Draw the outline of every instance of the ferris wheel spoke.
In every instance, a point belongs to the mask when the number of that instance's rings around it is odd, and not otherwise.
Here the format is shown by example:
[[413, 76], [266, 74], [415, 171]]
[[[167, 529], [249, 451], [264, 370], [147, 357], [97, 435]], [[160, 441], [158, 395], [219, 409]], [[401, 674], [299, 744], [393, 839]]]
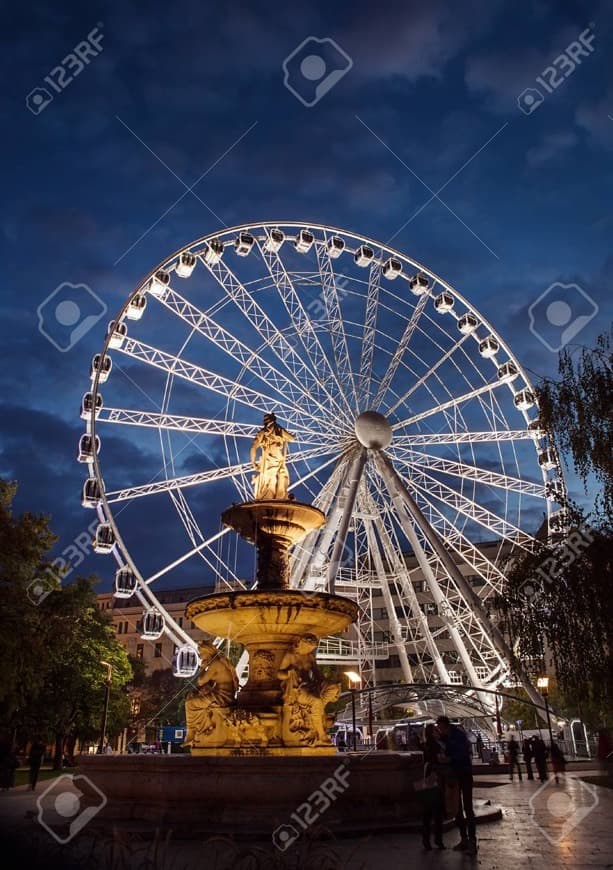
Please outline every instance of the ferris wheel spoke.
[[341, 413], [341, 407], [333, 396], [326, 388], [318, 372], [307, 366], [296, 348], [280, 330], [244, 285], [221, 259], [218, 263], [208, 264], [202, 256], [201, 261], [252, 326], [259, 334], [271, 350], [303, 388], [306, 395], [316, 396], [321, 403], [329, 408], [328, 419], [333, 415]]
[[466, 402], [490, 392], [503, 385], [504, 382], [498, 381], [499, 382], [489, 383], [437, 405], [404, 420], [396, 423], [391, 426], [394, 431], [414, 424], [435, 414], [440, 413], [450, 408], [456, 408]]
[[457, 351], [470, 336], [465, 334], [450, 348], [445, 352], [441, 356], [416, 382], [412, 384], [410, 388], [398, 399], [392, 407], [388, 409], [387, 414], [391, 414], [395, 412], [399, 406], [407, 401], [413, 393], [423, 385], [438, 369], [444, 363]]
[[530, 440], [534, 440], [535, 432], [527, 429], [515, 430], [503, 430], [469, 431], [457, 431], [437, 433], [401, 433], [395, 436], [394, 442], [410, 448], [422, 446], [437, 446], [449, 444], [496, 442]]
[[[212, 469], [206, 471], [165, 480], [153, 482], [107, 493], [107, 503], [112, 503], [155, 494], [179, 488], [184, 488], [201, 484], [234, 478], [240, 478], [254, 471], [252, 463], [246, 462], [240, 464]], [[290, 454], [287, 459], [288, 464], [313, 459], [331, 452], [333, 448], [325, 447], [318, 447], [300, 452], [296, 451]]]
[[168, 289], [158, 300], [196, 331], [217, 346], [233, 360], [254, 374], [270, 388], [274, 390], [285, 400], [290, 400], [295, 407], [304, 406], [313, 403], [313, 410], [317, 408], [326, 415], [327, 409], [301, 388], [298, 384], [263, 359], [260, 354], [238, 339], [208, 314], [202, 311], [172, 289]]
[[534, 539], [510, 522], [478, 504], [450, 487], [439, 482], [436, 478], [417, 468], [413, 467], [410, 475], [404, 481], [410, 488], [419, 491], [422, 497], [429, 501], [429, 497], [435, 498], [447, 506], [461, 513], [496, 535], [510, 540], [518, 546], [530, 552], [534, 549]]
[[[211, 548], [211, 545], [230, 531], [230, 527], [225, 527], [215, 534], [199, 544], [155, 573], [144, 579], [144, 583], [148, 585], [156, 581], [169, 572], [194, 556], [203, 552], [203, 550]], [[208, 564], [213, 567], [211, 563], [207, 560]], [[219, 557], [214, 553], [215, 559]], [[218, 569], [214, 568], [215, 572]]]
[[397, 448], [393, 453], [400, 462], [411, 467], [424, 468], [434, 471], [439, 471], [451, 476], [475, 481], [479, 483], [542, 498], [545, 498], [545, 489], [542, 482], [536, 483], [464, 463], [437, 457], [417, 451], [412, 451], [408, 456], [404, 456]]
[[[131, 409], [117, 408], [103, 406], [98, 415], [98, 422], [104, 422], [122, 425], [131, 425], [164, 430], [252, 439], [260, 429], [260, 424], [249, 424], [231, 420], [203, 418], [162, 413]], [[301, 425], [300, 430], [300, 444], [321, 444], [325, 437], [320, 433], [314, 432]]]
[[[416, 531], [415, 523], [438, 557], [450, 580], [455, 584], [460, 597], [457, 604], [462, 597], [466, 605], [471, 605], [473, 610], [482, 610], [480, 602], [438, 540], [430, 534], [424, 517], [420, 515], [415, 503], [409, 501], [410, 497], [401, 479], [386, 456], [378, 454], [376, 458], [377, 467], [389, 490], [390, 496], [396, 508], [396, 516], [424, 573], [435, 604], [440, 609], [449, 614], [450, 605], [432, 568]], [[456, 618], [447, 618], [446, 626], [470, 682], [476, 688], [481, 687], [481, 680], [477, 672], [473, 659], [466, 646], [464, 637]], [[497, 639], [504, 644], [504, 638]]]
[[[375, 568], [383, 589], [388, 589], [388, 596], [384, 596], [387, 611], [392, 612], [396, 618], [396, 633], [402, 641], [404, 633], [403, 628], [396, 615], [395, 606], [385, 580], [391, 569], [394, 575], [399, 581], [400, 593], [405, 605], [405, 609], [410, 613], [419, 636], [427, 648], [439, 678], [443, 682], [449, 682], [449, 676], [440, 651], [435, 641], [429, 626], [427, 616], [419, 603], [414, 586], [405, 563], [399, 557], [400, 547], [394, 545], [378, 507], [370, 494], [366, 491], [362, 496], [363, 500], [361, 504], [363, 510], [374, 518], [366, 520], [369, 550], [374, 556]], [[383, 554], [378, 551], [377, 538], [381, 543]], [[370, 477], [371, 486], [377, 486], [374, 480]], [[372, 528], [377, 531], [376, 537]], [[389, 566], [386, 572], [385, 565]]]
[[[346, 471], [347, 463], [336, 456], [332, 458], [337, 464], [318, 494], [313, 501], [313, 506], [321, 510], [326, 514], [326, 521], [323, 528], [314, 530], [303, 541], [298, 543], [292, 550], [291, 565], [292, 584], [293, 588], [299, 588], [315, 573], [321, 573], [321, 568], [327, 550], [322, 541], [322, 536], [333, 522], [334, 518], [330, 514], [330, 509], [339, 486], [341, 485]], [[323, 554], [317, 572], [314, 567], [315, 561], [319, 554]]]
[[425, 495], [422, 499], [422, 509], [427, 512], [429, 521], [445, 541], [448, 546], [455, 551], [458, 556], [476, 572], [495, 593], [501, 593], [506, 581], [505, 575], [465, 534], [449, 521], [440, 508], [431, 500], [426, 501]]
[[268, 251], [258, 242], [259, 250], [294, 326], [297, 335], [311, 363], [312, 369], [318, 373], [327, 392], [333, 395], [335, 402], [341, 402], [351, 415], [352, 410], [341, 382], [321, 344], [318, 336], [287, 271], [283, 262], [276, 251]]
[[[292, 406], [277, 400], [273, 401], [266, 395], [194, 364], [136, 340], [128, 338], [118, 351], [129, 357], [146, 363], [160, 370], [174, 375], [229, 399], [237, 401], [260, 412], [265, 408], [277, 410], [281, 408], [284, 418], [293, 425], [301, 420], [302, 414]], [[313, 425], [318, 428], [316, 418]]]
[[360, 370], [359, 374], [360, 384], [360, 399], [363, 404], [359, 407], [365, 411], [369, 405], [376, 333], [376, 329], [381, 273], [381, 267], [380, 260], [375, 260], [370, 267], [364, 322], [364, 329], [360, 362]]
[[327, 249], [327, 235], [324, 233], [324, 242], [316, 241], [315, 245], [320, 277], [323, 299], [328, 322], [335, 360], [339, 378], [346, 390], [351, 392], [355, 405], [355, 411], [359, 410], [358, 397], [344, 325], [335, 273]]
[[428, 294], [423, 294], [419, 298], [397, 346], [391, 358], [386, 371], [381, 381], [375, 398], [373, 403], [373, 407], [378, 408], [382, 402], [389, 388], [400, 363], [404, 356], [412, 336], [417, 326], [419, 320], [423, 312], [429, 296]]

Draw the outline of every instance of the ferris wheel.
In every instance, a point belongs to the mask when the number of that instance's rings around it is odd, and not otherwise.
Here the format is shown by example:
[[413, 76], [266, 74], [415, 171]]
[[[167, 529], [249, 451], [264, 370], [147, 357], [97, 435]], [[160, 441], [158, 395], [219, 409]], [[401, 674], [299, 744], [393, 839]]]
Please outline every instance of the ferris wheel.
[[111, 322], [102, 349], [94, 356], [80, 413], [87, 427], [79, 442], [79, 460], [89, 467], [81, 502], [99, 513], [94, 548], [116, 558], [115, 596], [137, 598], [143, 606], [142, 637], [153, 640], [166, 633], [176, 645], [175, 674], [190, 677], [199, 665], [193, 639], [163, 607], [154, 589], [178, 579], [196, 561], [203, 579], [222, 588], [251, 588], [256, 574], [251, 556], [220, 522], [220, 512], [233, 501], [251, 500], [253, 472], [248, 449], [265, 413], [273, 413], [295, 438], [288, 457], [292, 493], [326, 513], [326, 525], [311, 534], [292, 554], [292, 587], [337, 592], [357, 599], [360, 613], [352, 648], [365, 684], [376, 682], [375, 661], [383, 633], [388, 651], [397, 655], [405, 682], [449, 682], [452, 669], [466, 685], [494, 689], [510, 678], [510, 650], [489, 609], [504, 580], [504, 560], [532, 548], [544, 515], [552, 523], [565, 492], [559, 460], [540, 425], [533, 387], [509, 347], [469, 301], [425, 266], [383, 244], [334, 228], [289, 222], [240, 226], [198, 239], [162, 261], [140, 283]]

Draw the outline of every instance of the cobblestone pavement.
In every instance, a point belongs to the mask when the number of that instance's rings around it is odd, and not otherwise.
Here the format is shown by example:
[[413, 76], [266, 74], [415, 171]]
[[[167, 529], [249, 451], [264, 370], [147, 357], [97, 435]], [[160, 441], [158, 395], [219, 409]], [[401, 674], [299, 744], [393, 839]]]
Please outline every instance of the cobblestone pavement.
[[[527, 780], [511, 782], [504, 776], [489, 775], [475, 781], [475, 799], [488, 800], [503, 808], [503, 820], [478, 826], [479, 851], [476, 857], [453, 852], [450, 847], [459, 840], [455, 830], [447, 831], [444, 837], [448, 850], [424, 852], [418, 835], [401, 833], [372, 835], [362, 838], [336, 838], [328, 845], [321, 843], [311, 848], [299, 843], [283, 854], [265, 843], [254, 844], [260, 861], [239, 860], [251, 848], [247, 845], [234, 846], [229, 842], [218, 841], [217, 845], [189, 842], [175, 842], [166, 854], [167, 861], [155, 864], [155, 870], [171, 870], [209, 867], [218, 870], [237, 868], [312, 870], [387, 870], [391, 868], [446, 868], [497, 870], [576, 868], [613, 868], [613, 789], [583, 783], [579, 778], [582, 772], [574, 771], [556, 785], [553, 779], [544, 784]], [[90, 848], [86, 827], [69, 846], [57, 845], [36, 821], [36, 798], [49, 783], [41, 783], [36, 795], [22, 787], [0, 794], [0, 817], [5, 829], [22, 831], [29, 843], [38, 843], [42, 857], [40, 866], [48, 868], [64, 867], [64, 860]], [[18, 855], [3, 865], [7, 870], [24, 866]], [[142, 850], [138, 856], [123, 866], [144, 867]]]

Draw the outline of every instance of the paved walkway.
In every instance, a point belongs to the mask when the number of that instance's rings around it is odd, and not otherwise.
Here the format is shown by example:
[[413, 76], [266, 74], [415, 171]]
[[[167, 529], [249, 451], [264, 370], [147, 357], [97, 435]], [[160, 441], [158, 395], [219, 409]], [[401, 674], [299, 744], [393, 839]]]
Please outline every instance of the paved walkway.
[[[476, 779], [475, 797], [503, 806], [503, 821], [480, 826], [478, 830], [479, 850], [477, 857], [473, 858], [448, 850], [425, 853], [416, 834], [384, 834], [350, 839], [336, 838], [327, 843], [298, 842], [284, 854], [265, 843], [253, 844], [261, 864], [247, 857], [251, 846], [221, 841], [216, 846], [201, 843], [176, 842], [167, 850], [166, 859], [151, 865], [152, 870], [169, 870], [213, 867], [217, 870], [285, 868], [312, 870], [389, 870], [393, 868], [447, 868], [499, 870], [574, 868], [613, 868], [613, 790], [585, 784], [578, 778], [580, 771], [573, 771], [556, 786], [553, 779], [545, 784], [527, 781], [509, 783], [507, 776], [491, 775]], [[2, 865], [7, 870], [41, 866], [46, 869], [81, 867], [94, 870], [96, 863], [83, 856], [95, 845], [87, 835], [87, 825], [68, 846], [58, 844], [38, 823], [36, 799], [50, 784], [43, 781], [34, 795], [24, 786], [0, 795], [0, 827], [14, 833], [13, 847], [27, 842], [27, 855], [16, 850], [13, 860]], [[125, 865], [141, 869], [150, 844], [137, 842], [132, 838], [121, 847], [131, 858]], [[445, 841], [450, 847], [457, 841], [456, 831], [447, 831]]]

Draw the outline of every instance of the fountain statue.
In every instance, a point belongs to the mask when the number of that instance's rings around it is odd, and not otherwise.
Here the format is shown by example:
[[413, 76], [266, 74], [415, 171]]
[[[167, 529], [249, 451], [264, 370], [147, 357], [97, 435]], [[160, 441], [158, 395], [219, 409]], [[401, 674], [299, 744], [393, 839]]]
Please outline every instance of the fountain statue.
[[185, 740], [193, 755], [310, 755], [333, 754], [335, 750], [327, 731], [331, 721], [324, 708], [340, 696], [341, 684], [327, 681], [317, 665], [315, 652], [320, 638], [346, 629], [357, 618], [357, 605], [347, 598], [323, 593], [309, 593], [290, 589], [290, 549], [326, 521], [323, 513], [311, 505], [299, 502], [288, 493], [287, 453], [293, 436], [277, 422], [275, 414], [268, 413], [251, 446], [250, 457], [256, 471], [253, 480], [253, 500], [232, 506], [222, 513], [222, 521], [255, 546], [257, 554], [257, 588], [253, 591], [217, 593], [191, 601], [186, 610], [187, 617], [209, 635], [230, 639], [243, 645], [249, 653], [249, 679], [239, 691], [231, 663], [209, 643], [200, 647], [202, 664], [197, 688], [186, 701], [188, 731]]

